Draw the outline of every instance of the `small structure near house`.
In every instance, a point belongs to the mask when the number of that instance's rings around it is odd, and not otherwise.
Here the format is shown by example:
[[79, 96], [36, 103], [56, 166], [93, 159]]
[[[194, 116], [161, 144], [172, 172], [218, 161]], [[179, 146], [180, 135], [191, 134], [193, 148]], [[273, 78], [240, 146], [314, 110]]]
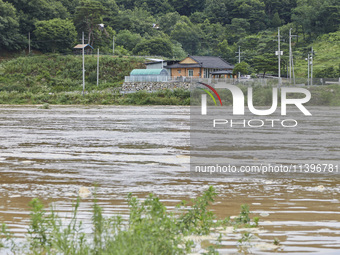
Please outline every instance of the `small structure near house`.
[[168, 81], [169, 75], [168, 71], [165, 69], [135, 69], [130, 72], [129, 81], [130, 82], [161, 82]]
[[218, 71], [210, 72], [210, 74], [212, 77], [213, 78], [233, 78], [233, 71], [231, 70], [222, 70]]
[[171, 70], [167, 68], [167, 66], [175, 64], [179, 62], [179, 61], [174, 60], [170, 60], [154, 59], [147, 59], [151, 61], [146, 63], [145, 62], [146, 68], [147, 69], [166, 69], [170, 75]]
[[85, 54], [92, 54], [92, 50], [94, 49], [91, 45], [87, 44], [80, 44], [76, 45], [73, 49], [73, 53], [76, 54], [82, 54], [82, 50], [84, 47], [85, 51]]

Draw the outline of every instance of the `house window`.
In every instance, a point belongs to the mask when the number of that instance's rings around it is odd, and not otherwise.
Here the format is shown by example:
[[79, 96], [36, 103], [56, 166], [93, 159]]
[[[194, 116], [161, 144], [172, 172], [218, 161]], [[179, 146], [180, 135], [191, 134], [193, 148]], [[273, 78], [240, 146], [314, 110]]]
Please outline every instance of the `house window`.
[[208, 78], [209, 74], [208, 69], [205, 68], [204, 71], [204, 78]]
[[182, 70], [178, 69], [178, 73], [181, 73], [181, 71]]
[[188, 70], [188, 76], [193, 76], [193, 70]]

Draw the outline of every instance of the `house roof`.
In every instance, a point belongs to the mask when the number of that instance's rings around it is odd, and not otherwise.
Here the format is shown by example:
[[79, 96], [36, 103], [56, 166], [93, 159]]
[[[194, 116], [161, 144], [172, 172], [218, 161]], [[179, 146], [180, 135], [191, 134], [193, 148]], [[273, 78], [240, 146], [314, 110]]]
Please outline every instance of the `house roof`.
[[[219, 57], [207, 56], [188, 56], [188, 57], [179, 63], [171, 65], [172, 66], [167, 66], [167, 68], [188, 68], [201, 67], [205, 68], [224, 69], [232, 69], [235, 67], [234, 66]], [[184, 61], [188, 59], [189, 58], [193, 61]], [[183, 63], [183, 62], [187, 62], [188, 63]]]
[[169, 73], [164, 69], [135, 69], [130, 72], [130, 76], [144, 76], [161, 75], [166, 75]]
[[88, 47], [88, 46], [92, 48], [93, 49], [94, 49], [91, 45], [87, 44], [79, 44], [75, 46], [74, 49], [82, 49]]
[[167, 65], [171, 65], [175, 63], [177, 63], [180, 61], [172, 60], [165, 60], [161, 61], [147, 62], [146, 61], [145, 65], [149, 65], [162, 63], [162, 61], [165, 66], [165, 64]]

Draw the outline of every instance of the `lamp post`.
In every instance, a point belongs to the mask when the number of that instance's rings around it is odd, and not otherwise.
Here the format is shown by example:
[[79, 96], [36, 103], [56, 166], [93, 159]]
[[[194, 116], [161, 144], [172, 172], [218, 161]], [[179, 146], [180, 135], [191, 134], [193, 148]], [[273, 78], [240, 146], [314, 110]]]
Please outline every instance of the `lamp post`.
[[83, 89], [82, 93], [84, 96], [85, 90], [85, 60], [84, 53], [85, 49], [84, 42], [84, 32], [82, 32], [82, 47], [83, 45], [82, 52], [82, 59], [83, 75]]

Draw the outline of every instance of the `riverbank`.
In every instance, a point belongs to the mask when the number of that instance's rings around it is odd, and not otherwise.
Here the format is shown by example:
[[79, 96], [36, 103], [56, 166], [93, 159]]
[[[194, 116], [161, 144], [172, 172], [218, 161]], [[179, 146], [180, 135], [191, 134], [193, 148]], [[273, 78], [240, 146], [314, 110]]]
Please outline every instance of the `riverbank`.
[[[64, 105], [190, 105], [190, 91], [182, 89], [168, 90], [161, 90], [153, 92], [140, 91], [133, 93], [122, 94], [117, 87], [100, 90], [96, 90], [86, 91], [84, 95], [80, 91], [42, 92], [35, 92], [28, 91], [24, 92], [14, 91], [0, 91], [0, 104], [18, 105], [22, 104], [37, 105], [45, 104]], [[312, 94], [311, 100], [306, 104], [310, 106], [340, 106], [340, 85], [328, 85], [326, 86], [320, 86], [306, 87]], [[272, 87], [253, 87], [253, 95], [254, 105], [261, 106], [266, 106], [271, 105], [272, 99]], [[224, 105], [232, 105], [232, 94], [226, 91], [223, 93]], [[241, 86], [242, 91], [247, 95], [247, 86]], [[248, 99], [245, 96], [245, 101]]]

